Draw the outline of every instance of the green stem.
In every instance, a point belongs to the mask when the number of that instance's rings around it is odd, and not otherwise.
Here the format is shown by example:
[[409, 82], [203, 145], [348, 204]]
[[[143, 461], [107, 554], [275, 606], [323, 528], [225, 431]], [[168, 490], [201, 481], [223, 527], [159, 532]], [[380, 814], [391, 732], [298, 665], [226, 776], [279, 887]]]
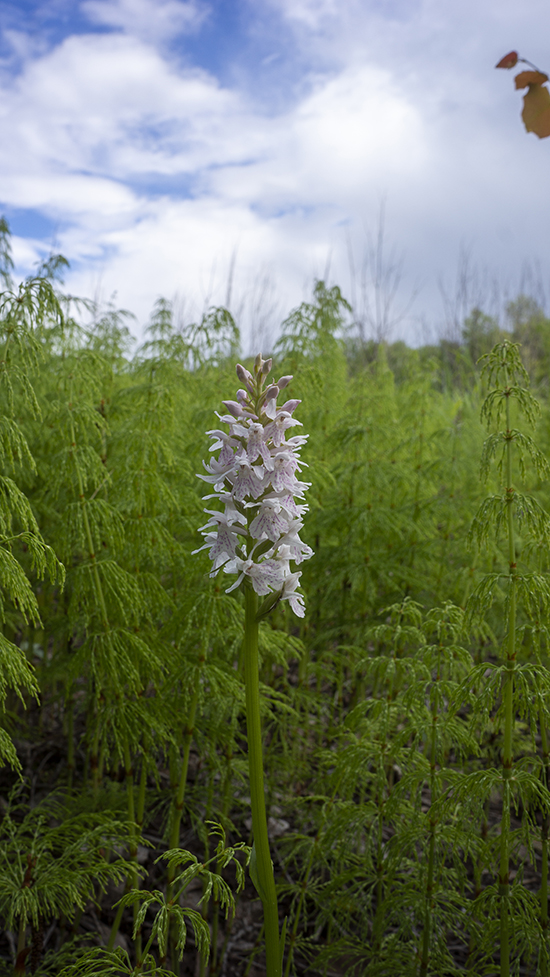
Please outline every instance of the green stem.
[[[179, 847], [180, 831], [186, 788], [191, 744], [195, 728], [195, 722], [200, 692], [200, 678], [204, 656], [204, 647], [195, 670], [193, 695], [187, 719], [183, 740], [184, 745], [176, 796], [174, 800], [172, 815], [172, 822], [170, 836], [170, 850]], [[170, 957], [173, 971], [179, 972], [179, 964], [176, 953], [177, 933], [173, 925], [170, 932]], [[176, 869], [175, 865], [168, 868], [167, 902], [170, 903], [174, 897], [174, 880]]]
[[14, 977], [22, 977], [25, 973], [25, 967], [26, 957], [25, 953], [26, 945], [26, 919], [23, 914], [20, 918], [18, 933], [17, 956], [14, 971]]
[[[99, 573], [91, 529], [87, 509], [87, 500], [85, 494], [81, 470], [75, 457], [75, 468], [77, 476], [79, 496], [79, 501], [81, 509], [86, 539], [88, 547], [90, 563], [92, 570], [96, 595], [101, 613], [103, 628], [109, 629], [109, 623], [105, 599]], [[70, 427], [72, 448], [76, 453], [76, 437], [74, 423], [71, 417]], [[69, 405], [72, 410], [72, 403]]]
[[104, 738], [99, 748], [99, 754], [97, 768], [98, 785], [102, 783], [106, 758], [107, 750], [107, 745]]
[[142, 830], [144, 820], [145, 806], [147, 790], [147, 767], [145, 757], [145, 755], [142, 760], [136, 812], [136, 822], [140, 835]]
[[74, 705], [73, 688], [71, 683], [66, 702], [67, 714], [67, 756], [68, 786], [70, 791], [73, 786], [73, 782], [75, 766], [74, 729]]
[[[183, 735], [183, 755], [179, 773], [179, 779], [177, 785], [177, 792], [174, 800], [170, 838], [170, 850], [179, 847], [180, 831], [187, 779], [191, 744], [195, 728], [195, 723], [200, 691], [200, 678], [203, 656], [195, 670], [193, 695]], [[168, 899], [172, 899], [173, 891], [173, 880], [176, 872], [175, 866], [168, 870]]]
[[[214, 768], [210, 759], [208, 795], [206, 809], [205, 824], [212, 819], [214, 785]], [[206, 967], [208, 960], [208, 951], [200, 953], [199, 966], [199, 977], [205, 977]], [[211, 859], [210, 850], [210, 842], [208, 833], [206, 832], [204, 840], [204, 861], [205, 865], [209, 864]], [[201, 904], [201, 914], [208, 926], [208, 922], [210, 899], [204, 899]], [[206, 877], [203, 877], [203, 897], [206, 896], [207, 886], [207, 882]], [[215, 752], [215, 744], [212, 745]]]
[[[71, 413], [70, 427], [71, 447], [77, 478], [79, 499], [88, 550], [97, 602], [101, 614], [103, 627], [108, 631], [109, 623], [107, 609], [96, 557], [92, 534], [87, 509], [87, 503], [81, 469], [78, 463], [75, 425]], [[99, 787], [99, 772], [97, 764], [99, 741], [99, 723], [97, 723], [94, 738], [94, 744], [92, 752], [92, 776], [94, 793], [96, 797]], [[72, 411], [73, 386], [71, 378], [70, 391], [69, 410]]]
[[116, 936], [120, 927], [121, 922], [124, 908], [120, 903], [117, 908], [117, 912], [111, 930], [107, 947], [109, 951], [113, 951]]
[[430, 957], [431, 936], [433, 927], [434, 884], [435, 862], [436, 822], [434, 816], [433, 808], [437, 798], [436, 750], [437, 746], [437, 733], [439, 702], [439, 692], [438, 683], [440, 678], [441, 656], [440, 650], [438, 663], [432, 710], [432, 721], [430, 755], [430, 826], [428, 864], [425, 898], [425, 913], [422, 948], [419, 974], [423, 977], [427, 976]]
[[99, 748], [99, 718], [96, 716], [96, 722], [92, 745], [90, 760], [94, 798], [97, 800], [99, 789], [100, 780], [99, 771], [99, 760], [98, 756]]
[[248, 750], [253, 833], [258, 887], [264, 913], [267, 977], [282, 977], [282, 957], [280, 943], [278, 910], [274, 876], [269, 845], [265, 802], [260, 707], [257, 605], [257, 596], [251, 587], [245, 587], [245, 616], [244, 657]]
[[300, 886], [300, 894], [292, 929], [289, 938], [289, 949], [286, 967], [284, 973], [284, 977], [289, 977], [291, 967], [294, 955], [298, 926], [304, 902], [315, 853], [319, 843], [320, 837], [320, 832], [319, 830], [312, 847], [308, 861], [305, 874]]
[[384, 823], [385, 793], [387, 786], [387, 775], [385, 757], [385, 744], [382, 744], [378, 767], [378, 780], [377, 803], [378, 810], [377, 825], [377, 858], [376, 907], [376, 917], [380, 915], [383, 898], [383, 893], [384, 889], [383, 882], [383, 829]]
[[[136, 824], [139, 836], [142, 834], [144, 818], [147, 787], [147, 768], [145, 756], [143, 756], [141, 768], [136, 811]], [[143, 960], [141, 928], [137, 933], [135, 946], [136, 958], [141, 963]], [[134, 886], [139, 889], [141, 880], [139, 875], [136, 871]], [[139, 907], [137, 903], [135, 909], [136, 913]]]
[[[125, 777], [127, 792], [127, 806], [130, 829], [129, 848], [131, 865], [126, 884], [126, 891], [136, 886], [138, 876], [137, 864], [137, 846], [136, 823], [134, 796], [134, 785], [132, 761], [128, 741], [125, 736], [124, 745], [124, 755]], [[123, 907], [119, 905], [109, 938], [108, 945], [109, 950], [113, 950], [115, 940], [122, 919]], [[139, 935], [136, 941], [136, 955], [139, 964], [141, 956], [141, 939]], [[136, 902], [133, 907], [135, 920], [139, 908]]]
[[[223, 961], [223, 948], [221, 954], [218, 955], [219, 914], [220, 910], [219, 899], [214, 896], [213, 905], [213, 913], [211, 947], [211, 960], [209, 973], [211, 977], [215, 977]], [[227, 819], [231, 801], [232, 767], [232, 763], [233, 755], [231, 747], [231, 742], [229, 742], [226, 748], [226, 766], [224, 776], [224, 782], [222, 790], [222, 798], [221, 823], [225, 826]], [[216, 862], [216, 873], [220, 875], [223, 870], [219, 858]], [[233, 734], [233, 722], [230, 729]]]
[[[143, 820], [143, 810], [136, 814], [134, 798], [134, 771], [128, 742], [125, 737], [124, 749], [125, 775], [127, 791], [128, 811], [130, 826], [130, 857], [132, 865], [128, 878], [128, 888], [138, 888], [139, 878], [137, 854], [138, 854], [137, 839], [137, 823], [141, 812], [141, 824]], [[137, 932], [135, 938], [136, 963], [140, 966], [142, 958], [142, 943], [141, 932]], [[140, 795], [138, 799], [138, 805], [141, 801], [141, 790], [144, 782], [143, 773], [146, 764], [143, 764], [140, 780]], [[139, 910], [139, 905], [136, 901], [133, 906], [133, 919], [135, 924]], [[143, 788], [143, 805], [145, 797], [145, 793]]]
[[513, 756], [512, 744], [514, 725], [514, 713], [513, 709], [516, 626], [516, 556], [513, 505], [514, 501], [514, 492], [512, 484], [512, 446], [510, 408], [510, 398], [507, 392], [506, 399], [506, 489], [509, 569], [509, 604], [508, 623], [507, 672], [504, 682], [503, 696], [504, 712], [504, 741], [502, 757], [503, 801], [500, 844], [499, 881], [501, 946], [500, 951], [500, 977], [509, 977], [510, 967], [509, 924], [510, 903], [509, 892], [510, 846], [510, 817], [511, 799], [510, 780], [512, 772]]
[[247, 965], [243, 974], [243, 977], [248, 977], [252, 968], [253, 964], [261, 949], [261, 944], [265, 929], [265, 925], [263, 923], [262, 926], [249, 957]]
[[391, 743], [390, 731], [391, 727], [391, 714], [392, 706], [397, 690], [394, 683], [396, 668], [396, 662], [399, 656], [399, 638], [401, 630], [402, 613], [400, 613], [395, 629], [391, 651], [392, 668], [389, 681], [386, 676], [386, 685], [382, 740], [380, 744], [380, 751], [378, 767], [378, 778], [377, 801], [378, 812], [377, 837], [377, 853], [376, 912], [373, 930], [375, 946], [378, 946], [381, 932], [380, 927], [384, 924], [382, 909], [384, 897], [384, 842], [383, 838], [385, 811], [385, 798], [391, 793], [393, 770], [392, 756], [387, 753], [387, 745]]

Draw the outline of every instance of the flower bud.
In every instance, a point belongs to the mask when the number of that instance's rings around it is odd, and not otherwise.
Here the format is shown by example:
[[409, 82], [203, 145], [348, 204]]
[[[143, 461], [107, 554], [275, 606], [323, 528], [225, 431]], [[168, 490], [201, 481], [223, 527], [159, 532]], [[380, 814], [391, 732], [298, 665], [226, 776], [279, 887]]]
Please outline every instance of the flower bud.
[[234, 401], [223, 401], [222, 403], [233, 416], [240, 419], [243, 415], [243, 409], [240, 404]]
[[236, 369], [237, 376], [244, 384], [247, 380], [252, 382], [252, 376], [249, 371], [240, 364], [237, 364]]
[[265, 402], [274, 399], [278, 396], [279, 391], [279, 387], [274, 384], [267, 388], [265, 392]]
[[267, 376], [270, 372], [272, 368], [272, 357], [267, 360], [262, 362], [262, 373]]
[[254, 395], [255, 393], [254, 382], [251, 374], [242, 365], [238, 364], [236, 370], [238, 378], [245, 384], [246, 388], [250, 394]]
[[293, 378], [292, 374], [282, 377], [278, 382], [279, 389], [283, 389], [285, 387], [290, 383]]
[[254, 361], [254, 370], [256, 374], [260, 372], [262, 368], [263, 361], [261, 352], [256, 357]]

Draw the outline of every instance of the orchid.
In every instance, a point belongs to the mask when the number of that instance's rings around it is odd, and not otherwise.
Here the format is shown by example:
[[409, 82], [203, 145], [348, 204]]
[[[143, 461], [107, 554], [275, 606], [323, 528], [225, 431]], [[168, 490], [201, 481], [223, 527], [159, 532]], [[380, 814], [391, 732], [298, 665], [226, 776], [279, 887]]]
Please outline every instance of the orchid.
[[[301, 401], [289, 400], [278, 408], [277, 397], [293, 378], [289, 375], [263, 388], [272, 366], [271, 359], [264, 361], [260, 353], [254, 361], [254, 376], [239, 363], [235, 369], [243, 387], [237, 391], [237, 400], [222, 402], [228, 413], [218, 416], [221, 423], [228, 425], [229, 432], [216, 428], [206, 433], [213, 439], [211, 461], [203, 463], [206, 473], [197, 475], [215, 490], [203, 500], [218, 500], [221, 510], [204, 509], [210, 517], [201, 530], [206, 542], [195, 553], [208, 548], [212, 578], [222, 570], [237, 577], [225, 593], [243, 588], [245, 601], [245, 620], [243, 645], [251, 806], [254, 843], [250, 865], [250, 875], [262, 902], [264, 917], [267, 977], [282, 977], [284, 934], [280, 934], [276, 890], [268, 837], [265, 801], [260, 708], [258, 622], [282, 600], [286, 600], [296, 616], [302, 618], [305, 614], [304, 598], [298, 591], [302, 571], [291, 570], [291, 563], [299, 564], [313, 555], [312, 549], [301, 540], [302, 517], [309, 508], [303, 500], [309, 484], [297, 478], [305, 464], [300, 458], [300, 452], [308, 436], [286, 433], [302, 424], [292, 415]], [[258, 597], [265, 598], [258, 609]]]
[[205, 500], [216, 499], [223, 507], [223, 511], [205, 510], [211, 517], [200, 530], [206, 541], [195, 553], [208, 548], [212, 566], [210, 576], [216, 576], [221, 569], [228, 574], [237, 574], [237, 580], [226, 591], [233, 591], [247, 580], [258, 596], [277, 595], [267, 602], [270, 610], [279, 600], [287, 600], [296, 616], [303, 617], [305, 612], [303, 597], [296, 592], [302, 574], [291, 569], [291, 561], [298, 564], [314, 555], [312, 549], [300, 539], [299, 533], [303, 526], [302, 517], [309, 507], [302, 501], [309, 484], [299, 480], [298, 476], [305, 464], [300, 458], [300, 450], [307, 441], [306, 435], [285, 435], [302, 423], [292, 416], [301, 401], [292, 399], [277, 407], [277, 397], [293, 378], [287, 375], [263, 388], [273, 362], [257, 356], [253, 375], [241, 365], [237, 364], [237, 376], [245, 386], [237, 391], [237, 401], [223, 401], [228, 413], [216, 416], [230, 428], [228, 432], [215, 428], [206, 433], [214, 440], [210, 451], [220, 453], [203, 463], [206, 473], [197, 476], [214, 487], [214, 493], [206, 496]]

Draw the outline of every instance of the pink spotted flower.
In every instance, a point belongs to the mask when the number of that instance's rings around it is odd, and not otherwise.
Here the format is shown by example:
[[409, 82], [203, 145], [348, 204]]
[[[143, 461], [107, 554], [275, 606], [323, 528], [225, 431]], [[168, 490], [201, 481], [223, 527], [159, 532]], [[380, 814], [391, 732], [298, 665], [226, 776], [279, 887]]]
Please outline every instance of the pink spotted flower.
[[214, 488], [205, 499], [218, 501], [221, 510], [205, 509], [210, 520], [200, 529], [206, 541], [195, 553], [207, 548], [212, 562], [211, 577], [220, 571], [237, 576], [227, 593], [242, 585], [251, 586], [260, 597], [274, 596], [271, 606], [279, 599], [287, 600], [294, 613], [301, 618], [305, 614], [304, 598], [298, 591], [301, 573], [291, 567], [292, 563], [298, 565], [313, 555], [312, 549], [301, 540], [302, 517], [308, 509], [303, 499], [309, 484], [297, 478], [304, 464], [300, 458], [300, 451], [308, 436], [294, 434], [293, 429], [302, 424], [292, 416], [300, 401], [291, 399], [278, 408], [277, 397], [293, 378], [287, 375], [263, 388], [273, 362], [259, 356], [255, 359], [253, 375], [241, 365], [237, 365], [237, 375], [243, 386], [237, 393], [237, 401], [224, 401], [227, 414], [217, 416], [230, 430], [215, 429], [208, 432], [213, 441], [210, 452], [220, 452], [207, 463], [203, 462], [206, 473], [197, 476]]

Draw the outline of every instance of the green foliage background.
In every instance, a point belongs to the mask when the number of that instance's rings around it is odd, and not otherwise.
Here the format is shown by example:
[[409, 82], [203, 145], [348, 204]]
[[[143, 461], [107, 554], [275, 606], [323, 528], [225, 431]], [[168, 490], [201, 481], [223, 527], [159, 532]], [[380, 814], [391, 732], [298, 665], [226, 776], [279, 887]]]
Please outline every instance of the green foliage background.
[[[517, 546], [525, 571], [525, 601], [517, 615], [519, 689], [513, 701], [513, 750], [519, 786], [510, 814], [510, 973], [547, 974], [548, 939], [543, 878], [548, 835], [547, 662], [548, 483], [544, 459], [549, 437], [550, 323], [533, 301], [521, 295], [508, 309], [511, 335], [477, 308], [465, 320], [462, 343], [411, 349], [403, 344], [357, 343], [348, 327], [352, 311], [338, 288], [317, 282], [312, 298], [287, 317], [273, 353], [276, 375], [291, 374], [305, 434], [309, 511], [302, 535], [316, 555], [302, 567], [307, 613], [302, 622], [280, 605], [260, 627], [267, 783], [276, 878], [287, 923], [284, 974], [496, 974], [502, 904], [495, 853], [502, 835], [502, 649], [507, 638], [506, 541], [482, 499], [498, 497], [501, 476], [488, 457], [485, 488], [478, 478], [486, 430], [479, 412], [487, 390], [475, 361], [507, 336], [518, 343], [542, 408], [536, 453], [522, 434], [525, 474], [517, 461], [513, 481], [525, 501], [518, 503]], [[4, 929], [0, 958], [5, 974], [261, 974], [261, 936], [247, 864], [250, 838], [241, 650], [243, 611], [240, 593], [226, 595], [224, 574], [210, 580], [207, 555], [191, 555], [200, 543], [204, 485], [197, 479], [222, 400], [234, 396], [240, 337], [226, 309], [210, 309], [200, 323], [177, 329], [169, 302], [157, 302], [143, 344], [133, 352], [126, 315], [66, 297], [62, 287], [63, 259], [51, 259], [20, 287], [12, 282], [8, 227], [0, 233], [0, 605], [2, 806], [0, 900]]]

